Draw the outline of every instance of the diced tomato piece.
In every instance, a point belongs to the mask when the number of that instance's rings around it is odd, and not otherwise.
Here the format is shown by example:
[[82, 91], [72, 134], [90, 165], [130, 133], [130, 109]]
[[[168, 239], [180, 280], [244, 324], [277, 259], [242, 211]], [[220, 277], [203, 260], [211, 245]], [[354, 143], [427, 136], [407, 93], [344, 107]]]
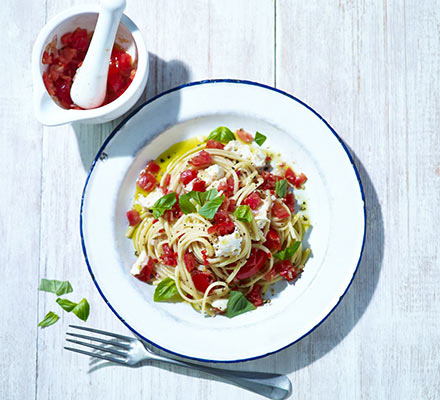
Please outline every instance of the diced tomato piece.
[[145, 191], [150, 191], [156, 187], [157, 183], [155, 176], [148, 172], [143, 172], [140, 176], [137, 181], [137, 185], [142, 189]]
[[59, 59], [61, 63], [66, 64], [68, 64], [76, 57], [78, 50], [70, 47], [65, 47], [60, 50], [60, 55]]
[[149, 161], [145, 170], [147, 171], [145, 172], [149, 172], [153, 174], [157, 174], [160, 170], [160, 166], [154, 161]]
[[204, 293], [209, 286], [213, 281], [213, 279], [210, 273], [208, 272], [195, 271], [192, 275], [192, 279], [195, 287], [200, 292]]
[[224, 144], [221, 143], [212, 139], [209, 139], [206, 144], [206, 148], [213, 148], [220, 149], [224, 149]]
[[180, 208], [179, 201], [179, 195], [178, 195], [175, 193], [174, 193], [176, 197], [176, 202], [170, 210], [165, 211], [164, 215], [168, 222], [170, 222], [174, 219], [176, 219], [180, 218], [183, 214]]
[[70, 41], [70, 45], [74, 48], [78, 50], [87, 50], [89, 45], [90, 40], [89, 42], [88, 34], [86, 29], [77, 28], [73, 33]]
[[190, 169], [183, 171], [180, 175], [180, 176], [179, 180], [185, 185], [187, 184], [196, 178], [198, 173], [197, 171], [192, 169]]
[[217, 224], [214, 225], [209, 228], [208, 229], [208, 234], [219, 234], [217, 235], [223, 236], [231, 233], [235, 231], [235, 226], [233, 222], [231, 221], [227, 221], [229, 222], [224, 222]]
[[46, 72], [44, 72], [43, 75], [43, 81], [48, 92], [50, 96], [54, 96], [55, 94], [55, 88], [54, 84], [52, 80]]
[[193, 191], [204, 192], [206, 191], [206, 182], [202, 180], [198, 179], [196, 179], [193, 184]]
[[264, 180], [263, 185], [262, 183], [261, 189], [266, 190], [275, 190], [276, 184], [277, 181], [282, 180], [282, 177], [277, 175], [272, 174], [266, 171], [262, 171], [262, 177]]
[[293, 194], [293, 193], [288, 192], [286, 195], [286, 197], [281, 200], [284, 202], [291, 212], [295, 211], [294, 210], [295, 202], [295, 198]]
[[251, 291], [246, 297], [255, 307], [259, 307], [259, 306], [263, 305], [263, 301], [261, 291], [261, 287], [259, 284], [255, 284], [252, 289]]
[[214, 219], [215, 223], [219, 224], [220, 223], [231, 221], [230, 216], [229, 218], [229, 213], [224, 210], [220, 210], [222, 209], [218, 210], [214, 216]]
[[184, 262], [187, 270], [190, 272], [196, 268], [196, 261], [194, 256], [193, 253], [187, 252], [184, 255]]
[[61, 43], [65, 46], [69, 45], [70, 46], [73, 33], [74, 32], [69, 32], [63, 35], [62, 35], [61, 39]]
[[52, 62], [52, 56], [46, 51], [44, 51], [43, 54], [42, 59], [42, 63], [45, 64], [51, 64]]
[[205, 168], [212, 164], [213, 161], [211, 156], [210, 153], [209, 153], [204, 150], [202, 150], [188, 162], [196, 168]]
[[162, 247], [164, 254], [160, 257], [164, 263], [165, 265], [172, 266], [176, 266], [177, 264], [177, 254], [174, 252], [172, 250], [167, 243], [166, 243], [162, 245]]
[[274, 267], [277, 272], [288, 281], [292, 281], [298, 277], [298, 272], [293, 264], [288, 260], [284, 260], [276, 264], [275, 265]]
[[243, 204], [247, 205], [253, 210], [257, 209], [261, 202], [261, 199], [258, 193], [259, 192], [254, 192], [247, 196], [246, 198], [243, 202]]
[[138, 279], [142, 281], [147, 283], [150, 282], [153, 274], [154, 267], [154, 263], [153, 259], [150, 258], [147, 264], [143, 266], [139, 274], [134, 276]]
[[225, 196], [230, 197], [234, 195], [234, 180], [232, 176], [231, 176], [227, 178], [226, 182], [221, 182], [218, 187], [218, 190], [223, 192], [225, 195]]
[[140, 216], [137, 210], [133, 209], [128, 211], [127, 210], [126, 216], [128, 220], [130, 226], [134, 226], [138, 224], [141, 220]]
[[286, 180], [299, 189], [301, 186], [307, 179], [306, 175], [302, 173], [301, 174], [297, 176], [291, 168], [290, 167], [285, 171], [285, 176]]
[[264, 277], [265, 280], [270, 282], [271, 281], [274, 279], [277, 274], [277, 272], [273, 267]]
[[201, 251], [203, 258], [203, 262], [204, 266], [208, 266], [209, 264], [208, 258], [207, 255], [207, 251], [208, 250], [204, 249]]
[[279, 250], [281, 250], [281, 239], [278, 233], [274, 229], [270, 228], [268, 232], [266, 237], [266, 241], [264, 243], [265, 246], [272, 251]]
[[167, 186], [168, 186], [170, 182], [171, 176], [170, 174], [166, 174], [164, 181], [164, 185]]
[[244, 266], [242, 266], [236, 276], [236, 278], [240, 280], [248, 278], [256, 274], [263, 266], [267, 259], [267, 253], [260, 249], [252, 248], [249, 259]]
[[272, 209], [272, 215], [280, 219], [283, 219], [289, 217], [290, 214], [289, 213], [286, 209], [283, 204], [277, 201], [276, 200], [273, 204]]
[[230, 199], [227, 197], [225, 197], [225, 198], [221, 206], [220, 205], [220, 210], [225, 211], [232, 213], [236, 208], [236, 200], [232, 199]]
[[305, 174], [301, 173], [297, 178], [295, 183], [295, 187], [299, 189], [300, 188], [302, 184], [306, 182], [307, 178]]
[[253, 136], [249, 133], [245, 131], [241, 128], [236, 131], [236, 133], [239, 139], [245, 143], [252, 143], [253, 141]]

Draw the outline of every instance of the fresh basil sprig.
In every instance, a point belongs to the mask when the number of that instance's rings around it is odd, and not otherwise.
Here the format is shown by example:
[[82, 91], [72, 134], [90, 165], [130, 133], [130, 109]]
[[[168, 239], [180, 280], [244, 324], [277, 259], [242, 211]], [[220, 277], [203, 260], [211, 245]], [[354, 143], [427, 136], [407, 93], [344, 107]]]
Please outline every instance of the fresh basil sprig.
[[252, 310], [255, 310], [256, 307], [250, 302], [246, 298], [241, 292], [237, 291], [231, 291], [230, 295], [228, 300], [226, 313], [227, 317], [232, 318], [239, 315]]
[[68, 312], [72, 312], [79, 318], [84, 321], [88, 319], [90, 308], [89, 304], [85, 298], [82, 299], [79, 303], [75, 303], [67, 299], [58, 298], [56, 301], [64, 310]]
[[241, 205], [235, 209], [234, 214], [236, 218], [240, 221], [245, 222], [251, 222], [253, 218], [251, 208], [247, 205]]
[[174, 280], [173, 279], [168, 277], [161, 281], [158, 285], [155, 290], [153, 299], [157, 302], [168, 300], [172, 298], [178, 294], [178, 291]]
[[301, 243], [301, 241], [296, 241], [293, 245], [279, 252], [274, 254], [275, 257], [280, 260], [288, 260], [292, 258], [298, 249]]
[[73, 292], [73, 289], [69, 281], [61, 281], [55, 280], [41, 279], [40, 283], [39, 290], [54, 293], [58, 296]]
[[59, 317], [58, 315], [51, 311], [49, 311], [44, 318], [38, 325], [38, 326], [43, 328], [52, 325], [58, 321]]
[[225, 196], [223, 195], [222, 195], [206, 202], [198, 211], [199, 214], [208, 219], [212, 219], [222, 204], [224, 200]]
[[213, 140], [226, 144], [230, 141], [235, 140], [235, 137], [233, 133], [229, 128], [222, 126], [220, 126], [211, 132], [209, 136], [208, 135], [208, 140], [212, 139]]
[[163, 214], [166, 210], [170, 210], [173, 207], [177, 200], [176, 197], [176, 193], [173, 192], [166, 195], [165, 195], [158, 200], [157, 200], [152, 209], [153, 209], [153, 214], [155, 218], [158, 218], [163, 215]]
[[255, 135], [255, 141], [260, 147], [266, 141], [267, 137], [259, 132], [257, 131]]
[[206, 202], [211, 200], [217, 197], [218, 193], [217, 189], [212, 189], [206, 192], [192, 191], [179, 197], [179, 204], [181, 211], [185, 214], [194, 213], [197, 211], [195, 205], [189, 200], [196, 200], [194, 201], [202, 207]]
[[283, 198], [285, 197], [287, 193], [287, 189], [288, 185], [287, 180], [283, 179], [276, 182], [276, 186], [275, 191], [277, 195], [281, 198]]

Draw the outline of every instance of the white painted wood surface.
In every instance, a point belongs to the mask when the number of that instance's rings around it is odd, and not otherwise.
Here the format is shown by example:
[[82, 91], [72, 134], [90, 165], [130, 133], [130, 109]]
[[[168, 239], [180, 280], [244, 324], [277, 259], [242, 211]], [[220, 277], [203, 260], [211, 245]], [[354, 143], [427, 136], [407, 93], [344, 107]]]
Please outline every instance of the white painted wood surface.
[[[333, 314], [307, 338], [274, 356], [230, 367], [288, 373], [294, 387], [291, 399], [440, 399], [440, 271], [440, 211], [440, 1], [340, 1], [336, 2], [272, 0], [206, 1], [175, 0], [129, 1], [126, 13], [136, 21], [145, 36], [151, 55], [151, 74], [144, 99], [187, 81], [222, 77], [247, 79], [274, 85], [293, 94], [317, 110], [334, 127], [351, 150], [363, 179], [368, 211], [368, 234], [363, 260], [351, 288]], [[5, 31], [3, 72], [0, 76], [0, 160], [2, 193], [0, 197], [0, 302], [3, 317], [0, 326], [0, 399], [256, 399], [262, 397], [186, 369], [151, 366], [135, 369], [109, 367], [89, 372], [89, 359], [62, 350], [67, 324], [76, 322], [72, 315], [60, 313], [62, 320], [49, 329], [37, 330], [37, 322], [54, 307], [55, 296], [37, 291], [40, 277], [69, 279], [74, 287], [73, 300], [87, 297], [92, 307], [88, 325], [121, 332], [127, 332], [98, 295], [85, 268], [78, 235], [80, 195], [92, 158], [117, 121], [100, 126], [41, 127], [33, 117], [31, 102], [30, 52], [37, 33], [46, 21], [65, 8], [83, 1], [39, 0], [34, 2], [7, 0], [0, 11], [0, 21]]]

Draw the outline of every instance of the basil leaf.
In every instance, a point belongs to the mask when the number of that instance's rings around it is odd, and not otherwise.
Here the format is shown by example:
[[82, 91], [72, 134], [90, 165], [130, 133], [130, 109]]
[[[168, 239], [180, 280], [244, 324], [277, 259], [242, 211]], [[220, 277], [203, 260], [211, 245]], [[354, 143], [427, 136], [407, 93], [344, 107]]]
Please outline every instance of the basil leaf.
[[74, 309], [74, 308], [78, 304], [70, 301], [71, 300], [59, 298], [55, 300], [65, 311], [70, 312]]
[[251, 222], [253, 218], [251, 208], [247, 205], [239, 205], [234, 212], [235, 217], [240, 221], [247, 222]]
[[259, 132], [257, 131], [255, 135], [255, 141], [260, 147], [266, 141], [267, 137]]
[[223, 201], [225, 197], [226, 196], [222, 195], [206, 202], [198, 211], [199, 214], [208, 219], [212, 219], [223, 202]]
[[275, 191], [277, 195], [281, 198], [283, 198], [286, 196], [287, 192], [287, 180], [283, 179], [284, 180], [277, 181]]
[[275, 257], [281, 260], [288, 260], [292, 258], [298, 249], [301, 243], [301, 241], [297, 241], [290, 247], [286, 248], [283, 250], [279, 252], [274, 254]]
[[231, 291], [228, 301], [226, 314], [230, 319], [241, 314], [255, 309], [256, 307], [250, 302], [246, 298], [241, 292], [237, 291]]
[[76, 304], [72, 311], [78, 318], [84, 321], [86, 321], [88, 318], [90, 310], [90, 308], [89, 304], [85, 298], [84, 298], [77, 304]]
[[225, 144], [232, 140], [235, 140], [235, 137], [233, 133], [230, 129], [226, 127], [220, 126], [211, 132], [207, 139], [207, 140], [211, 139]]
[[155, 218], [158, 218], [163, 215], [163, 214], [166, 210], [170, 210], [173, 207], [177, 200], [176, 198], [176, 194], [174, 192], [163, 196], [163, 197], [156, 201], [156, 202], [153, 207], [153, 214]]
[[156, 288], [154, 294], [154, 301], [158, 302], [161, 301], [168, 300], [172, 298], [179, 293], [178, 292], [174, 279], [168, 277], [161, 281]]
[[69, 281], [48, 280], [43, 278], [42, 280], [41, 278], [39, 290], [54, 293], [58, 296], [73, 292], [73, 289]]
[[195, 205], [189, 200], [193, 199], [202, 207], [206, 202], [211, 200], [217, 197], [218, 193], [217, 189], [212, 189], [206, 192], [202, 192], [192, 191], [186, 194], [179, 197], [179, 204], [181, 211], [185, 214], [194, 213], [197, 211]]
[[59, 317], [58, 315], [51, 311], [49, 312], [48, 312], [44, 318], [38, 325], [39, 326], [43, 328], [52, 325], [58, 321]]

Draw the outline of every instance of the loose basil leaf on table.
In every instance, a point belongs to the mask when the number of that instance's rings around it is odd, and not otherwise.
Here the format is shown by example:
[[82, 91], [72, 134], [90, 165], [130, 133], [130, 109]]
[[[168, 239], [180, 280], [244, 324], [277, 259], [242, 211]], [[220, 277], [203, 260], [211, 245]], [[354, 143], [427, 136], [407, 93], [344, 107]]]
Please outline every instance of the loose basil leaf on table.
[[77, 304], [67, 299], [58, 298], [56, 301], [65, 311], [70, 312], [74, 309]]
[[43, 278], [40, 282], [39, 290], [54, 293], [58, 296], [73, 292], [73, 289], [69, 281], [48, 280]]
[[43, 328], [52, 325], [58, 321], [59, 317], [58, 315], [51, 311], [49, 312], [48, 312], [44, 318], [38, 325], [38, 326]]
[[227, 306], [226, 315], [230, 318], [232, 318], [239, 315], [249, 311], [255, 310], [256, 307], [250, 302], [246, 298], [241, 292], [237, 291], [231, 291], [228, 301]]
[[87, 321], [89, 315], [90, 309], [90, 308], [89, 304], [85, 298], [83, 298], [72, 310], [73, 313], [79, 318], [84, 321]]
[[223, 126], [220, 126], [211, 132], [207, 139], [210, 140], [210, 139], [226, 144], [230, 141], [235, 140], [235, 136], [232, 131], [228, 128]]

